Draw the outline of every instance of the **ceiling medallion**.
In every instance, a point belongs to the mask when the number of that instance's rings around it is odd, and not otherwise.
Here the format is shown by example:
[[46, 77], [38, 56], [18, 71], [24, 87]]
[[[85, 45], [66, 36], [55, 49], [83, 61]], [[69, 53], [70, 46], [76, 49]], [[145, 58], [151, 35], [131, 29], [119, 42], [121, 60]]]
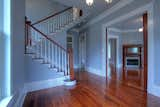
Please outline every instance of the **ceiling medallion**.
[[[86, 4], [89, 6], [93, 5], [94, 1], [92, 0], [86, 0]], [[113, 0], [105, 0], [108, 4], [112, 3]]]
[[93, 5], [93, 2], [95, 1], [91, 0], [86, 0], [86, 4], [89, 6]]
[[108, 4], [112, 3], [113, 0], [105, 0]]

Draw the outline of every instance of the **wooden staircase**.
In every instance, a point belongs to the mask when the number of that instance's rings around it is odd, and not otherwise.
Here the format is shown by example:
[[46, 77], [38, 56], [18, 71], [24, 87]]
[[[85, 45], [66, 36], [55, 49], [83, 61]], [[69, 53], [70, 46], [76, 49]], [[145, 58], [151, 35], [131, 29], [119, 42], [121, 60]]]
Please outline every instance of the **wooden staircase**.
[[69, 8], [40, 20], [34, 23], [31, 23], [26, 17], [25, 28], [25, 54], [26, 54], [31, 56], [33, 60], [40, 60], [38, 61], [42, 64], [47, 64], [49, 69], [49, 70], [53, 70], [56, 72], [60, 72], [64, 74], [64, 76], [70, 75], [70, 80], [74, 80], [75, 79], [74, 75], [73, 62], [73, 53], [71, 48], [69, 49], [67, 49], [62, 46], [50, 37], [52, 36], [50, 35], [56, 35], [57, 32], [60, 32], [67, 28], [67, 27], [71, 25], [75, 25], [82, 17], [82, 11], [76, 8], [69, 7]]

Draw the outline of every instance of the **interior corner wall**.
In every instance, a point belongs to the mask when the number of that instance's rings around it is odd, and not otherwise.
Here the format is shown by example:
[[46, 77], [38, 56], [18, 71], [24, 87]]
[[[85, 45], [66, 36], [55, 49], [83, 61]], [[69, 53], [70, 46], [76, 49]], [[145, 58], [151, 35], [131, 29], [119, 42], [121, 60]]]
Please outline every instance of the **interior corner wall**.
[[11, 90], [12, 94], [19, 90], [19, 89], [23, 88], [23, 86], [25, 82], [25, 78], [24, 61], [24, 47], [25, 25], [25, 0], [11, 0]]
[[86, 67], [87, 65], [87, 71], [93, 73], [94, 73], [101, 76], [105, 76], [105, 75], [102, 70], [101, 68], [102, 64], [102, 30], [101, 23], [96, 23], [98, 24], [91, 26], [93, 27], [87, 27], [89, 28], [85, 29], [87, 33], [86, 44], [86, 50], [87, 62]]
[[154, 80], [156, 84], [160, 86], [160, 47], [159, 49], [160, 45], [160, 28], [159, 30], [160, 26], [160, 11], [159, 13], [160, 7], [160, 0], [155, 0], [154, 3], [154, 44], [155, 48], [154, 46], [155, 50], [154, 54], [155, 58], [155, 75], [154, 79], [156, 80]]

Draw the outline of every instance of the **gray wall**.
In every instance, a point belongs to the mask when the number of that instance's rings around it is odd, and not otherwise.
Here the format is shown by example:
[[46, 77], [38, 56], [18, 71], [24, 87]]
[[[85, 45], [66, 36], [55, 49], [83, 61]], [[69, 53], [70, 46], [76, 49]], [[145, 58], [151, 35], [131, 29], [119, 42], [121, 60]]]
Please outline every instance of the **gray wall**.
[[57, 73], [58, 72], [49, 69], [49, 65], [41, 64], [41, 62], [39, 61], [34, 60], [30, 57], [32, 56], [27, 56], [26, 54], [25, 59], [25, 68], [26, 74], [25, 76], [27, 77], [27, 81], [25, 82], [29, 83], [37, 81], [41, 81], [45, 80], [52, 79], [64, 76]]
[[12, 5], [11, 12], [12, 12], [11, 17], [12, 15], [11, 22], [11, 53], [11, 77], [12, 93], [13, 93], [23, 86], [25, 82], [25, 78], [24, 61], [24, 30], [25, 14], [25, 0], [11, 0]]
[[26, 16], [33, 22], [34, 22], [46, 17], [47, 16], [53, 14], [62, 10], [66, 8], [66, 6], [64, 6], [58, 3], [54, 2], [51, 0], [25, 0], [26, 2]]
[[3, 0], [1, 0], [0, 3], [0, 17], [1, 15], [0, 20], [0, 35], [2, 35], [1, 32], [2, 34], [3, 24], [3, 16], [2, 18], [3, 14]]
[[160, 0], [155, 0], [154, 7], [154, 40], [155, 50], [154, 54], [155, 58], [155, 67], [156, 65], [155, 69], [156, 73], [155, 72], [156, 77], [155, 80], [157, 85], [158, 84], [160, 87], [160, 11], [159, 13], [160, 7]]
[[[101, 30], [102, 32], [100, 25], [102, 24], [98, 23], [92, 27], [90, 27], [86, 30], [88, 31], [87, 34], [87, 52], [86, 50], [87, 56], [86, 54], [87, 58], [87, 66], [88, 68], [92, 68], [96, 70], [98, 71], [96, 72], [100, 72], [101, 68], [102, 56], [100, 55], [102, 55], [101, 51], [102, 53], [101, 49], [102, 45], [102, 40], [101, 35], [102, 37], [101, 32], [102, 34]], [[93, 71], [89, 71], [95, 73], [94, 70]]]
[[5, 52], [4, 47], [4, 42], [3, 27], [3, 0], [1, 0], [0, 3], [0, 17], [1, 15], [0, 20], [0, 50], [1, 48], [0, 55], [0, 60], [1, 58], [0, 63], [0, 100], [5, 96], [1, 93], [3, 93], [2, 90], [3, 88], [4, 90], [4, 68], [5, 70], [4, 65], [4, 61], [5, 61], [4, 57], [5, 53], [3, 52]]
[[[111, 14], [100, 21], [96, 23], [95, 23], [87, 28], [82, 30], [87, 30], [88, 33], [87, 38], [87, 66], [97, 70], [97, 72], [95, 73], [102, 75], [100, 74], [105, 75], [103, 74], [106, 72], [102, 71], [102, 60], [101, 62], [102, 56], [102, 38], [103, 40], [102, 35], [102, 26], [103, 24], [108, 22], [118, 17], [119, 16], [120, 16], [129, 12], [150, 2], [150, 0], [134, 0], [132, 3]], [[94, 71], [89, 71], [94, 73], [96, 72]]]

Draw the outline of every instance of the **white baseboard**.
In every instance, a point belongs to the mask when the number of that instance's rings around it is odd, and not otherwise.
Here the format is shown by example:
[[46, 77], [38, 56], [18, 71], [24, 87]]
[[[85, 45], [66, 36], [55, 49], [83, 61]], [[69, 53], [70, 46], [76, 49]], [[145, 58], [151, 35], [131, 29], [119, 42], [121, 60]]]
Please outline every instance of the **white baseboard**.
[[160, 86], [153, 84], [155, 85], [151, 85], [153, 86], [148, 89], [148, 93], [149, 93], [155, 96], [160, 97]]
[[107, 74], [101, 71], [103, 70], [92, 68], [94, 67], [86, 67], [86, 70], [91, 73], [101, 76], [105, 77], [106, 75]]
[[0, 107], [7, 107], [7, 106], [11, 100], [12, 98], [12, 96], [8, 97], [7, 97], [1, 100], [0, 103]]
[[23, 103], [25, 99], [25, 97], [27, 93], [26, 93], [24, 88], [22, 88], [22, 89], [16, 92], [13, 96], [11, 100], [7, 106], [8, 107], [22, 107], [23, 105]]
[[26, 92], [31, 92], [43, 89], [50, 88], [58, 86], [64, 85], [64, 81], [67, 77], [68, 79], [68, 76], [64, 77], [58, 78], [55, 79], [52, 79], [41, 81], [29, 83], [26, 83], [24, 87]]
[[65, 85], [64, 84], [64, 80], [69, 78], [69, 76], [67, 76], [63, 77], [54, 79], [52, 79], [41, 81], [29, 83], [26, 83], [23, 88], [20, 89], [17, 93], [13, 95], [13, 97], [7, 106], [8, 107], [22, 107], [23, 105], [23, 103], [28, 92], [31, 92], [40, 90], [54, 87], [59, 86]]

